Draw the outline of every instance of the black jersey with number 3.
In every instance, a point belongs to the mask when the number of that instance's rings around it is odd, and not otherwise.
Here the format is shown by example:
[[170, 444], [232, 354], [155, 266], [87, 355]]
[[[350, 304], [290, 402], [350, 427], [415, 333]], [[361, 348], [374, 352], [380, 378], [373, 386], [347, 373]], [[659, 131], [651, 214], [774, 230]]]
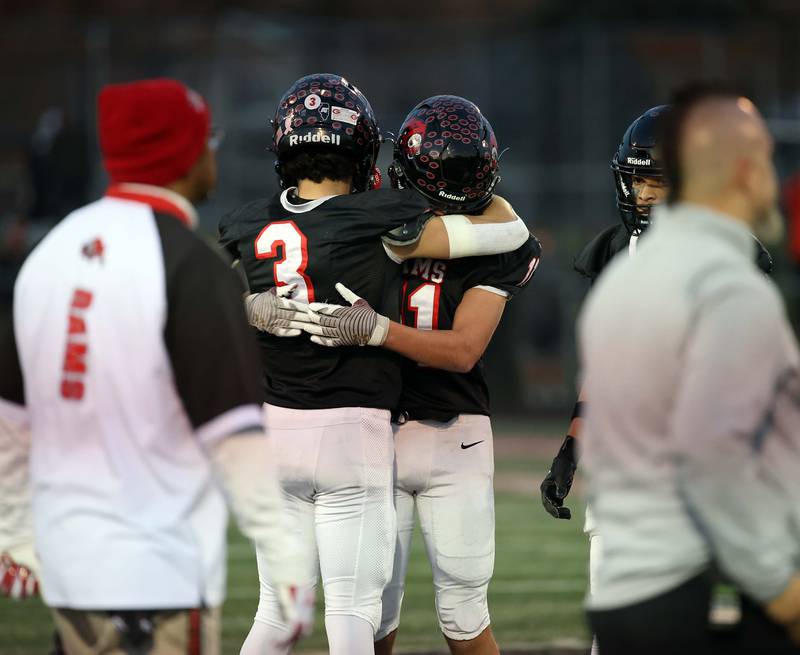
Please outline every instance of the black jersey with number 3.
[[[401, 314], [403, 324], [420, 329], [452, 329], [456, 311], [465, 293], [472, 288], [480, 288], [507, 298], [513, 297], [527, 285], [537, 268], [541, 255], [541, 245], [532, 235], [526, 243], [514, 252], [498, 255], [450, 260], [415, 259], [404, 263]], [[462, 374], [411, 363], [405, 367], [403, 375], [403, 392], [400, 408], [410, 419], [446, 421], [461, 413], [489, 415], [489, 395], [483, 372], [482, 358], [471, 371]]]
[[[276, 286], [296, 283], [295, 299], [304, 302], [345, 303], [334, 288], [337, 282], [343, 283], [383, 314], [399, 318], [400, 267], [388, 258], [380, 239], [383, 234], [400, 226], [427, 220], [431, 215], [427, 201], [414, 192], [386, 189], [307, 201], [297, 198], [292, 188], [271, 198], [252, 202], [223, 217], [219, 224], [220, 242], [241, 263], [252, 292], [261, 292]], [[401, 359], [381, 348], [328, 348], [311, 343], [306, 335], [288, 338], [259, 333], [263, 364], [263, 380], [266, 403], [297, 409], [316, 409], [338, 407], [363, 407], [395, 409], [399, 400], [401, 381]]]

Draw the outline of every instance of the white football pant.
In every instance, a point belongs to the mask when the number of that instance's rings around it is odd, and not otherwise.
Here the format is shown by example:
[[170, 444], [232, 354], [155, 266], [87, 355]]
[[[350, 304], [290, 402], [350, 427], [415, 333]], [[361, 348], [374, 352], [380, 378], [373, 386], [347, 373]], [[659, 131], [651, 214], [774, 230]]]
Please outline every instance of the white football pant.
[[461, 415], [449, 422], [409, 421], [395, 428], [396, 475], [395, 500], [397, 512], [398, 533], [392, 579], [383, 593], [383, 616], [376, 638], [380, 639], [398, 628], [413, 529], [415, 504], [419, 515], [422, 534], [433, 573], [436, 609], [441, 630], [451, 640], [468, 640], [477, 637], [490, 623], [487, 598], [488, 585], [493, 572], [495, 548], [494, 533], [495, 526], [493, 484], [494, 463], [492, 433], [489, 418], [481, 415]]
[[[585, 514], [584, 533], [589, 537], [589, 593], [591, 594], [594, 587], [602, 556], [602, 541], [592, 514], [587, 506]], [[591, 651], [591, 655], [599, 655], [597, 640], [593, 636]]]
[[[373, 639], [380, 622], [382, 591], [389, 579], [394, 553], [396, 527], [393, 500], [393, 439], [389, 411], [361, 408], [342, 408], [319, 410], [297, 410], [265, 405], [265, 426], [278, 461], [279, 476], [292, 526], [307, 549], [309, 585], [316, 582], [318, 561], [322, 579], [329, 646], [331, 655], [357, 655], [373, 652]], [[284, 636], [278, 603], [262, 558], [259, 556], [260, 598], [254, 627], [242, 650], [245, 655], [272, 655], [288, 652], [274, 644]]]

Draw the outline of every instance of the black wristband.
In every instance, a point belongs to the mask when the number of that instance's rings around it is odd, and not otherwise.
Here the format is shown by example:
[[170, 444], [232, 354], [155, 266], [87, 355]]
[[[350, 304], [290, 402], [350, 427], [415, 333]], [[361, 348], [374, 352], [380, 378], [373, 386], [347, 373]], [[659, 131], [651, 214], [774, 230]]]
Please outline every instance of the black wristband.
[[571, 416], [571, 420], [582, 417], [584, 409], [585, 402], [580, 400], [575, 403], [572, 415]]

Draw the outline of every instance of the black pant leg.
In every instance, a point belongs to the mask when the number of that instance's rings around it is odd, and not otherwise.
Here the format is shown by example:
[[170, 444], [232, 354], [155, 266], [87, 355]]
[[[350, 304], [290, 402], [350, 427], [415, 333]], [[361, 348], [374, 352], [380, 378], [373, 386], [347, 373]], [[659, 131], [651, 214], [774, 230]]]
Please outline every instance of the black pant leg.
[[711, 631], [708, 621], [712, 579], [703, 573], [675, 589], [641, 603], [613, 610], [589, 611], [589, 619], [593, 632], [597, 636], [600, 655], [693, 655], [800, 655], [800, 648], [792, 644], [785, 630], [768, 619], [761, 607], [747, 598], [742, 597], [742, 619], [740, 624], [728, 631]]
[[739, 652], [743, 655], [777, 655], [800, 654], [800, 647], [793, 645], [785, 630], [780, 626], [769, 620], [761, 607], [747, 598], [742, 598], [742, 623], [740, 627]]
[[710, 655], [714, 652], [707, 619], [711, 587], [708, 576], [704, 575], [693, 578], [675, 589], [637, 604], [617, 609], [589, 612], [589, 620], [593, 631], [597, 638], [600, 655]]

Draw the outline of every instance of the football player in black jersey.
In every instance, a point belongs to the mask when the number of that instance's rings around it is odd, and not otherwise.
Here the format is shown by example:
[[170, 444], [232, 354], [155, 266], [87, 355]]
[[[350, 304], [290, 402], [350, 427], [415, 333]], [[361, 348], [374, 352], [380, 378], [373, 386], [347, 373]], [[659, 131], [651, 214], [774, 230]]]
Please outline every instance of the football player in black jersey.
[[[670, 109], [669, 104], [651, 108], [635, 119], [625, 132], [611, 163], [615, 184], [617, 204], [621, 222], [602, 230], [575, 258], [574, 269], [593, 283], [617, 253], [624, 251], [634, 255], [638, 240], [650, 224], [652, 207], [665, 200], [669, 190], [659, 158], [657, 143], [664, 117]], [[567, 435], [546, 476], [540, 486], [542, 503], [547, 512], [558, 519], [571, 519], [571, 511], [562, 504], [570, 490], [577, 464], [576, 440], [582, 432], [581, 411], [585, 400], [581, 395], [575, 405]], [[590, 591], [602, 551], [602, 544], [591, 515], [587, 510], [584, 529], [590, 540]], [[756, 262], [763, 272], [769, 275], [773, 266], [772, 258], [760, 241], [754, 237]], [[591, 651], [596, 654], [596, 643]]]
[[[373, 653], [373, 637], [380, 624], [381, 594], [391, 572], [396, 531], [392, 492], [394, 453], [390, 413], [400, 402], [401, 358], [380, 349], [329, 349], [310, 342], [306, 335], [295, 339], [299, 305], [337, 298], [333, 284], [341, 280], [386, 314], [399, 317], [400, 266], [386, 255], [394, 249], [394, 260], [417, 255], [441, 257], [505, 252], [519, 247], [528, 237], [528, 231], [506, 203], [497, 199], [483, 217], [458, 216], [433, 217], [428, 200], [410, 190], [368, 190], [373, 185], [380, 135], [370, 104], [358, 89], [339, 75], [315, 74], [297, 80], [280, 101], [273, 124], [277, 171], [284, 191], [274, 197], [252, 202], [220, 219], [220, 241], [242, 265], [253, 295], [246, 302], [251, 323], [261, 329], [266, 426], [278, 459], [280, 478], [296, 531], [305, 538], [308, 586], [315, 585], [318, 565], [323, 581], [329, 648], [334, 655]], [[254, 625], [241, 651], [246, 655], [286, 652], [284, 628], [263, 561], [260, 556], [261, 597]], [[279, 304], [274, 289], [293, 292], [293, 299]], [[391, 231], [392, 245], [384, 244], [379, 237]]]
[[[391, 653], [398, 628], [416, 505], [434, 578], [436, 607], [441, 629], [452, 653], [498, 654], [491, 628], [486, 594], [494, 563], [493, 449], [487, 386], [483, 374], [482, 356], [500, 320], [507, 301], [528, 284], [536, 269], [542, 252], [534, 236], [513, 253], [447, 261], [434, 258], [416, 258], [404, 263], [400, 322], [372, 313], [368, 304], [344, 287], [338, 287], [352, 307], [313, 304], [317, 323], [305, 326], [316, 342], [331, 346], [346, 343], [373, 343], [412, 359], [404, 369], [399, 421], [395, 427], [396, 475], [395, 499], [398, 523], [398, 538], [392, 579], [383, 594], [383, 615], [374, 652], [380, 655]], [[477, 213], [489, 203], [498, 178], [496, 141], [491, 126], [473, 103], [455, 96], [434, 96], [415, 106], [401, 127], [389, 173], [395, 187], [413, 189], [440, 213]]]

